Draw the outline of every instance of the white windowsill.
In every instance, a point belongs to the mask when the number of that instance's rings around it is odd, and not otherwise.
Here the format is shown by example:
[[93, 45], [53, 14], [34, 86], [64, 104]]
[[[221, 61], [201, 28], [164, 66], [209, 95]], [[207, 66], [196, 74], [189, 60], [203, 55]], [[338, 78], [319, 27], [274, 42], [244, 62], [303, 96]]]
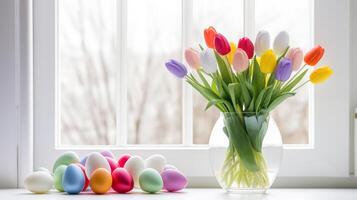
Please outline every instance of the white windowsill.
[[171, 199], [180, 200], [192, 200], [196, 199], [215, 200], [248, 199], [257, 200], [261, 199], [268, 200], [287, 200], [285, 199], [293, 200], [297, 199], [312, 200], [326, 200], [330, 199], [347, 200], [357, 200], [357, 189], [273, 189], [269, 190], [267, 194], [259, 194], [239, 196], [239, 195], [228, 194], [219, 189], [186, 189], [181, 192], [174, 193], [147, 194], [140, 191], [136, 191], [129, 194], [121, 194], [113, 193], [102, 195], [94, 195], [90, 193], [78, 195], [66, 195], [63, 193], [52, 192], [49, 194], [36, 195], [22, 189], [4, 189], [0, 191], [0, 199], [13, 200], [11, 199], [22, 200], [52, 200], [69, 199], [74, 200], [78, 199], [95, 200], [109, 199], [132, 200], [173, 200]]

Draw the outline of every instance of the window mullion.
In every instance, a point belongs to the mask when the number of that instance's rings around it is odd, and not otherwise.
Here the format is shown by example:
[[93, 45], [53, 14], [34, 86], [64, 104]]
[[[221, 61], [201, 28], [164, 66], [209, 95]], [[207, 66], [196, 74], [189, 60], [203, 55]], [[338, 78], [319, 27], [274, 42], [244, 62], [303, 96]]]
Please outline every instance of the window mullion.
[[116, 44], [117, 58], [117, 62], [119, 67], [116, 70], [116, 83], [117, 81], [116, 90], [116, 122], [117, 132], [116, 139], [116, 145], [123, 146], [127, 144], [127, 108], [126, 110], [127, 104], [127, 89], [126, 70], [125, 66], [126, 62], [126, 54], [127, 46], [126, 42], [127, 18], [127, 0], [117, 0], [117, 20], [116, 35], [117, 39]]
[[255, 34], [255, 0], [244, 0], [244, 34], [246, 37], [253, 38]]
[[[182, 88], [183, 95], [182, 100], [182, 134], [183, 145], [189, 146], [193, 144], [193, 110], [192, 89], [184, 82]], [[193, 41], [193, 33], [192, 35], [193, 27], [193, 0], [182, 0], [182, 60], [184, 60], [183, 52]]]

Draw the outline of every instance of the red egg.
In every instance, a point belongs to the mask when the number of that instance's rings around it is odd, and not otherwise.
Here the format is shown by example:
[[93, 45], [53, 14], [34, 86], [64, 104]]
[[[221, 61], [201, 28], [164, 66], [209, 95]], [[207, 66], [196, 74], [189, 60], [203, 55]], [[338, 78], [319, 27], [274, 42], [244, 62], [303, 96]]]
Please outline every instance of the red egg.
[[116, 168], [112, 174], [112, 189], [119, 193], [126, 193], [132, 190], [134, 186], [134, 182], [132, 177], [126, 169], [122, 168]]
[[111, 170], [111, 174], [117, 167], [118, 169], [118, 164], [114, 159], [109, 157], [105, 157], [110, 166]]
[[78, 163], [75, 164], [80, 167], [84, 175], [85, 179], [85, 183], [83, 188], [82, 191], [86, 191], [87, 188], [89, 184], [89, 180], [85, 172], [85, 168], [82, 164]]
[[127, 154], [122, 154], [124, 155], [121, 155], [118, 161], [118, 162], [119, 167], [122, 167], [123, 168], [128, 159], [131, 158], [131, 155]]

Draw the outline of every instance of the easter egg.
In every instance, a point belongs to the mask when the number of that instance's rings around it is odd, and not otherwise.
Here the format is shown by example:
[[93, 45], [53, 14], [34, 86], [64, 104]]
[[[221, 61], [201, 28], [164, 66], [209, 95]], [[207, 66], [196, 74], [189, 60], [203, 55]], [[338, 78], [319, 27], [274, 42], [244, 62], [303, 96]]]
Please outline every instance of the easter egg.
[[174, 165], [166, 164], [164, 167], [163, 171], [167, 170], [168, 169], [176, 169], [177, 171], [177, 169]]
[[144, 191], [150, 193], [154, 193], [158, 192], [162, 189], [163, 185], [163, 182], [161, 177], [157, 170], [150, 168], [146, 168], [148, 169], [144, 169], [140, 174], [139, 179], [140, 188]]
[[54, 173], [54, 185], [56, 189], [60, 192], [63, 192], [64, 191], [62, 183], [63, 175], [67, 167], [66, 165], [61, 165], [57, 167]]
[[85, 178], [81, 168], [78, 165], [74, 164], [70, 164], [66, 169], [63, 176], [62, 180], [63, 190], [69, 194], [77, 194], [81, 192], [84, 186], [85, 182]]
[[86, 162], [86, 161], [88, 157], [88, 155], [86, 155], [82, 160], [81, 158], [80, 165], [81, 163], [84, 167]]
[[75, 164], [80, 167], [85, 178], [85, 181], [84, 186], [82, 190], [82, 191], [86, 191], [87, 188], [89, 184], [89, 180], [85, 172], [85, 168], [82, 164], [78, 163]]
[[111, 169], [109, 164], [103, 155], [99, 153], [95, 152], [92, 152], [88, 157], [86, 161], [85, 167], [86, 171], [86, 176], [90, 178], [92, 173], [97, 169], [99, 168], [103, 168], [107, 170], [109, 171], [107, 172], [111, 172]]
[[152, 168], [156, 170], [160, 173], [162, 172], [166, 164], [166, 158], [163, 156], [159, 154], [155, 154], [150, 156], [145, 160], [145, 167], [148, 168]]
[[101, 154], [105, 157], [109, 157], [114, 159], [115, 158], [114, 154], [110, 151], [108, 150], [103, 150], [105, 151], [101, 151], [100, 154]]
[[66, 152], [56, 159], [55, 163], [53, 167], [53, 172], [55, 172], [56, 168], [61, 165], [68, 165], [73, 163], [77, 163], [79, 162], [79, 158], [77, 154], [75, 152], [69, 151], [70, 152]]
[[144, 168], [144, 163], [143, 159], [139, 156], [134, 156], [130, 158], [129, 158], [125, 164], [124, 167], [129, 173], [133, 178], [135, 187], [139, 187], [139, 175]]
[[125, 168], [116, 168], [112, 174], [112, 189], [119, 193], [126, 193], [132, 190], [134, 186], [134, 181], [132, 177]]
[[49, 173], [42, 171], [36, 171], [31, 174], [25, 179], [24, 184], [25, 188], [30, 191], [34, 193], [43, 194], [41, 193], [46, 193], [52, 188], [53, 184], [53, 178]]
[[39, 167], [36, 171], [43, 171], [48, 173], [51, 174], [51, 173], [48, 169], [43, 167]]
[[110, 172], [106, 169], [102, 168], [98, 168], [93, 172], [91, 177], [90, 180], [90, 186], [93, 192], [97, 193], [98, 194], [103, 194], [107, 192], [111, 187], [112, 183], [112, 178]]
[[124, 167], [124, 166], [127, 161], [127, 160], [132, 156], [128, 154], [124, 154], [120, 156], [118, 160], [118, 163], [119, 167]]
[[164, 189], [165, 189], [170, 192], [173, 192], [178, 191], [184, 189], [187, 185], [187, 178], [179, 171], [175, 169], [167, 169], [162, 172], [161, 175], [163, 181]]
[[118, 165], [117, 161], [112, 158], [108, 157], [105, 157], [111, 169], [111, 174], [117, 167], [118, 169]]

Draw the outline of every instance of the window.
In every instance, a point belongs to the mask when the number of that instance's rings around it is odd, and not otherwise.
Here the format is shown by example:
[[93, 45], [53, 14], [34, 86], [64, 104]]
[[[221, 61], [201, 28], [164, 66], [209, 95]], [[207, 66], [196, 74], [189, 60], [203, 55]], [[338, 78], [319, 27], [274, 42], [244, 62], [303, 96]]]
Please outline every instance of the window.
[[[183, 9], [181, 0], [170, 1], [156, 0], [149, 1], [133, 0], [119, 6], [115, 0], [106, 1], [92, 0], [88, 1], [78, 0], [73, 1], [61, 0], [58, 4], [58, 68], [59, 92], [58, 97], [60, 126], [58, 132], [58, 145], [114, 145], [137, 144], [182, 144], [184, 136], [192, 138], [188, 144], [207, 144], [213, 126], [220, 114], [215, 108], [204, 112], [206, 101], [194, 90], [192, 105], [188, 105], [193, 111], [183, 113], [183, 93], [189, 93], [193, 91], [183, 90], [182, 83], [169, 76], [163, 65], [166, 59], [171, 57], [180, 58], [183, 51], [182, 38], [183, 21]], [[305, 51], [312, 46], [311, 30], [310, 0], [296, 2], [266, 1], [257, 0], [255, 6], [255, 30], [268, 30], [273, 37], [282, 29], [290, 32], [293, 46], [300, 45]], [[222, 2], [215, 0], [205, 1], [199, 0], [190, 2], [192, 9], [192, 27], [186, 29], [193, 41], [192, 45], [204, 44], [202, 30], [211, 25], [222, 31], [230, 40], [237, 42], [244, 34], [244, 14], [244, 1], [231, 0]], [[284, 144], [308, 144], [308, 91], [305, 87], [298, 96], [288, 101], [272, 114], [283, 134]], [[193, 123], [183, 125], [183, 120], [192, 113]], [[235, 7], [235, 12], [222, 12], [222, 8], [227, 9]], [[118, 60], [118, 48], [126, 53]], [[126, 12], [122, 13], [115, 7], [125, 6]], [[160, 7], [161, 12], [150, 12]], [[188, 135], [184, 130], [191, 130], [192, 134]], [[117, 38], [119, 34], [125, 37], [121, 40]], [[118, 23], [119, 19], [126, 23]], [[289, 108], [293, 104], [293, 112]]]
[[[48, 166], [62, 151], [75, 150], [82, 156], [94, 149], [111, 148], [116, 154], [129, 153], [145, 156], [158, 151], [163, 154], [190, 177], [206, 177], [212, 175], [209, 168], [190, 167], [179, 160], [190, 159], [208, 166], [207, 144], [211, 128], [220, 114], [216, 110], [203, 111], [204, 105], [202, 98], [180, 81], [176, 80], [167, 73], [162, 63], [169, 57], [182, 58], [182, 53], [184, 48], [202, 43], [202, 29], [210, 25], [214, 26], [231, 40], [236, 41], [245, 34], [254, 38], [256, 31], [262, 29], [269, 30], [273, 39], [278, 31], [285, 29], [290, 33], [293, 46], [298, 44], [305, 50], [310, 48], [315, 43], [320, 43], [328, 49], [326, 62], [341, 69], [349, 65], [336, 56], [346, 52], [336, 50], [337, 42], [332, 39], [337, 35], [348, 38], [339, 30], [347, 25], [334, 20], [329, 26], [320, 22], [329, 15], [318, 6], [323, 0], [286, 1], [282, 0], [228, 0], [223, 2], [216, 0], [175, 0], [171, 1], [159, 0], [110, 0], [106, 1], [92, 0], [66, 0], [56, 1], [35, 0], [34, 8], [35, 102], [35, 167]], [[335, 90], [348, 84], [342, 75], [337, 74], [329, 83], [312, 93], [313, 88], [307, 88], [297, 97], [283, 104], [273, 115], [284, 135], [284, 143], [289, 144], [286, 149], [280, 176], [348, 176], [348, 129], [347, 106], [341, 108], [341, 102], [348, 106], [348, 94], [339, 98], [331, 95], [327, 88]], [[338, 120], [338, 125], [329, 116], [327, 98], [338, 110], [333, 110]], [[343, 5], [336, 7], [332, 0], [324, 1], [324, 8], [329, 7], [343, 13]], [[332, 141], [341, 147], [330, 153], [329, 143]], [[347, 41], [343, 47], [348, 49]]]

